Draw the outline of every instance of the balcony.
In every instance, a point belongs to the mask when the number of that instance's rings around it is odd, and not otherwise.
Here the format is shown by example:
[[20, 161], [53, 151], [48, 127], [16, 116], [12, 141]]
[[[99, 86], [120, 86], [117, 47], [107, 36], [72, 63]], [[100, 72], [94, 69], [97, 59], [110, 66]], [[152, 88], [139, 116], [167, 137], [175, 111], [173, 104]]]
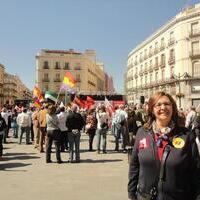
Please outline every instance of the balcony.
[[149, 66], [149, 72], [153, 72], [153, 66], [151, 66], [153, 65]]
[[152, 50], [150, 53], [149, 51], [149, 58], [153, 56]]
[[57, 70], [61, 69], [61, 67], [59, 66], [55, 66], [56, 71]]
[[80, 78], [76, 78], [76, 82], [79, 83], [81, 82], [81, 79]]
[[78, 67], [74, 67], [74, 70], [81, 70], [81, 67], [77, 66]]
[[45, 65], [44, 64], [43, 69], [49, 69], [49, 65]]
[[155, 63], [154, 68], [154, 70], [158, 70], [159, 68], [159, 67], [158, 63]]
[[170, 46], [174, 44], [175, 42], [175, 38], [172, 38], [168, 40], [168, 46]]
[[46, 82], [50, 82], [49, 78], [45, 78], [41, 81]]
[[189, 52], [189, 55], [191, 59], [196, 59], [200, 58], [200, 50], [196, 50], [196, 51]]
[[159, 64], [160, 67], [163, 68], [165, 67], [165, 61], [161, 61]]
[[54, 82], [61, 82], [61, 79], [60, 78], [56, 78], [55, 77]]
[[175, 63], [175, 56], [170, 56], [168, 62], [169, 65], [171, 65]]
[[165, 48], [165, 44], [162, 44], [160, 47], [160, 51], [164, 50]]
[[193, 29], [195, 30], [191, 30], [189, 33], [189, 37], [191, 38], [200, 36], [200, 30], [198, 29]]

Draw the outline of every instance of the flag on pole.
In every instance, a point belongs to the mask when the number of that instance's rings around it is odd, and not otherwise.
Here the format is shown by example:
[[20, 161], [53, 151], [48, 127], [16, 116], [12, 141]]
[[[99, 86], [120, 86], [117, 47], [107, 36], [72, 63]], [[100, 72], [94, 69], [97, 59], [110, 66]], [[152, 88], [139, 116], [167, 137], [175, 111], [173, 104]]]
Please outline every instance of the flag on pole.
[[68, 93], [73, 94], [76, 92], [75, 87], [75, 83], [76, 83], [75, 79], [71, 73], [70, 72], [66, 72], [64, 78], [60, 89], [63, 90], [67, 91]]
[[111, 117], [114, 110], [113, 106], [112, 105], [106, 97], [105, 96], [105, 100], [104, 103], [106, 107], [107, 112], [108, 112], [110, 117]]
[[95, 103], [94, 99], [90, 96], [87, 96], [86, 101], [86, 106], [89, 110]]
[[34, 99], [33, 106], [37, 108], [41, 108], [42, 105], [40, 101], [38, 100], [40, 99]]
[[55, 102], [57, 101], [57, 94], [55, 92], [47, 91], [46, 90], [45, 95], [46, 100], [47, 98]]
[[40, 103], [41, 102], [44, 101], [44, 97], [41, 91], [38, 86], [35, 86], [33, 90], [33, 97], [34, 99], [38, 99]]
[[74, 97], [73, 103], [74, 103], [81, 107], [82, 108], [86, 107], [85, 106], [85, 101], [80, 99], [79, 97], [75, 96], [75, 99]]

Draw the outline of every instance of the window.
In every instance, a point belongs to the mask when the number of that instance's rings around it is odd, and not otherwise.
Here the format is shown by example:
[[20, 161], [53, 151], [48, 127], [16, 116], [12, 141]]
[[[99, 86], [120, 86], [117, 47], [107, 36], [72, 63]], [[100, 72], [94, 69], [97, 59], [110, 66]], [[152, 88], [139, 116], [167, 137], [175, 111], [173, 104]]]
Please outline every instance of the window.
[[199, 30], [198, 29], [198, 22], [194, 22], [196, 23], [191, 24], [191, 31], [192, 35], [198, 34]]
[[150, 75], [150, 83], [152, 83], [152, 77], [153, 77], [151, 72]]
[[156, 71], [155, 74], [155, 80], [157, 83], [158, 79], [158, 71]]
[[162, 77], [162, 80], [166, 79], [165, 78], [165, 70], [163, 68], [162, 72], [162, 76], [161, 74]]
[[200, 62], [194, 62], [192, 67], [194, 68], [192, 70], [193, 76], [200, 76]]
[[48, 61], [44, 61], [44, 65], [43, 68], [45, 69], [49, 69], [49, 65]]
[[158, 57], [155, 57], [155, 67], [159, 66], [158, 65]]
[[170, 59], [175, 59], [175, 53], [174, 49], [171, 49], [170, 52]]
[[170, 78], [173, 78], [174, 70], [174, 66], [171, 66], [170, 71]]
[[197, 55], [199, 52], [199, 43], [197, 40], [196, 42], [192, 42], [192, 53], [193, 55]]
[[69, 70], [70, 68], [69, 63], [67, 62], [65, 62], [64, 68], [65, 70]]
[[164, 42], [164, 38], [161, 38], [161, 48], [164, 48], [165, 44]]
[[44, 79], [48, 79], [49, 78], [48, 73], [45, 73], [44, 75]]
[[164, 65], [165, 63], [165, 54], [162, 54], [161, 57], [161, 65]]
[[60, 69], [60, 62], [56, 62], [55, 65], [55, 69]]

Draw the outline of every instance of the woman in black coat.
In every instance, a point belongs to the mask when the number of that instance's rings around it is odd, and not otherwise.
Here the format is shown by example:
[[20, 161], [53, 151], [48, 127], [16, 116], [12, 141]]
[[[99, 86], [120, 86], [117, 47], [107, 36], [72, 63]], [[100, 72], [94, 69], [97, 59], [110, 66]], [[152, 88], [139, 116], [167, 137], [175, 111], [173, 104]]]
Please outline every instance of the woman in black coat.
[[129, 169], [129, 174], [128, 191], [129, 199], [134, 200], [151, 200], [200, 200], [200, 160], [194, 135], [187, 129], [180, 124], [176, 103], [172, 97], [164, 92], [157, 92], [149, 99], [148, 106], [148, 120], [146, 124], [138, 130], [136, 137]]

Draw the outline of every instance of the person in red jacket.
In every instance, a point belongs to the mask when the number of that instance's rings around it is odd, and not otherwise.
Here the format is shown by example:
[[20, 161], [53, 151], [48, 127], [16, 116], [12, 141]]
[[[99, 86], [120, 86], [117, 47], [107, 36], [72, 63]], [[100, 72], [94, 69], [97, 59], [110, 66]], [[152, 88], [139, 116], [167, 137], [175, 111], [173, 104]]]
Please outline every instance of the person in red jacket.
[[173, 98], [168, 94], [164, 92], [157, 92], [149, 99], [147, 112], [148, 116], [147, 123], [142, 127], [137, 132], [129, 169], [128, 195], [130, 200], [196, 200], [200, 200], [200, 160], [194, 135], [186, 128], [181, 125], [179, 118], [176, 104]]

